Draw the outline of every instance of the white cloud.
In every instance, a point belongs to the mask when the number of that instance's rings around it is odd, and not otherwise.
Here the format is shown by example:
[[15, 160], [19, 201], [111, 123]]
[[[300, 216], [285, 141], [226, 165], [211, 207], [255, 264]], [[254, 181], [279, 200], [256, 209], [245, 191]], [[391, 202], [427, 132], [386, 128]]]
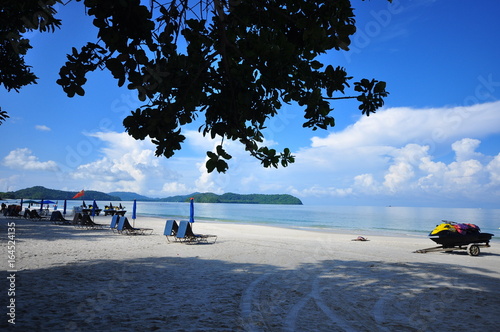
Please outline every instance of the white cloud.
[[398, 163], [390, 166], [389, 169], [388, 174], [385, 175], [384, 180], [385, 178], [384, 185], [392, 192], [396, 192], [403, 189], [407, 186], [407, 182], [413, 178], [415, 174], [413, 170], [412, 166], [407, 163], [403, 162]]
[[[206, 158], [205, 150], [213, 150], [220, 141], [204, 137], [199, 132], [186, 130], [184, 134], [186, 138], [185, 149], [197, 150], [197, 158], [185, 157], [183, 153], [178, 154], [182, 156], [167, 159], [163, 157], [156, 157], [154, 153], [156, 147], [149, 140], [139, 141], [134, 139], [126, 133], [106, 132], [87, 134], [101, 141], [104, 147], [99, 151], [103, 156], [91, 163], [80, 165], [71, 175], [73, 179], [86, 180], [86, 187], [106, 192], [117, 191], [131, 191], [155, 197], [163, 197], [172, 195], [185, 194], [196, 191], [222, 193], [228, 178], [225, 174], [208, 173], [205, 166]], [[234, 142], [226, 142], [225, 147], [229, 149], [234, 146]]]
[[2, 178], [0, 178], [0, 191], [6, 192], [13, 191], [20, 189], [14, 184], [22, 183], [23, 179], [22, 175], [16, 174], [8, 177]]
[[[198, 150], [201, 158], [196, 164], [196, 168], [198, 172], [198, 176], [194, 183], [194, 190], [200, 192], [211, 192], [219, 194], [229, 191], [238, 192], [244, 191], [246, 187], [250, 187], [258, 191], [256, 183], [262, 186], [262, 181], [252, 176], [247, 177], [247, 168], [254, 167], [260, 163], [249, 156], [240, 143], [226, 140], [223, 145], [224, 149], [232, 156], [227, 162], [230, 170], [226, 173], [218, 173], [215, 169], [212, 173], [208, 173], [206, 166], [207, 159], [206, 151], [216, 152], [216, 148], [221, 142], [219, 138], [212, 139], [204, 136], [200, 133], [196, 131], [189, 131], [185, 133], [187, 140], [187, 144], [191, 147], [195, 146]], [[269, 141], [264, 144], [275, 144]], [[260, 169], [262, 167], [256, 166]]]
[[81, 165], [77, 169], [72, 175], [74, 179], [91, 180], [105, 182], [132, 181], [136, 179], [129, 173], [126, 169], [122, 169], [122, 163], [110, 160], [107, 156], [92, 163]]
[[[288, 169], [280, 171], [275, 178], [262, 177], [263, 172], [257, 170], [250, 170], [246, 177], [259, 178], [270, 186], [277, 182], [289, 182], [294, 193], [303, 198], [310, 196], [339, 197], [349, 197], [356, 199], [361, 197], [396, 198], [406, 199], [410, 205], [413, 198], [424, 197], [432, 197], [437, 200], [461, 198], [478, 202], [485, 200], [492, 202], [498, 198], [500, 179], [500, 157], [487, 156], [477, 151], [483, 138], [500, 133], [500, 129], [497, 125], [500, 121], [500, 101], [468, 107], [425, 109], [395, 108], [382, 111], [369, 118], [364, 117], [352, 125], [339, 132], [333, 132], [323, 138], [317, 137], [311, 138], [311, 145], [296, 152], [297, 162]], [[454, 153], [454, 160], [447, 160], [450, 153]], [[441, 156], [447, 157], [443, 160], [439, 160]]]
[[491, 185], [500, 185], [500, 153], [486, 166], [486, 170], [488, 171], [490, 177]]
[[197, 191], [204, 192], [209, 192], [220, 193], [221, 189], [216, 185], [215, 180], [217, 176], [216, 171], [209, 173], [206, 168], [205, 163], [207, 158], [202, 162], [197, 164], [200, 175], [197, 180], [196, 178], [195, 185]]
[[3, 160], [3, 165], [13, 169], [33, 171], [58, 171], [59, 169], [57, 163], [53, 161], [49, 161], [43, 162], [39, 161], [38, 157], [34, 156], [32, 151], [27, 148], [20, 148], [10, 152]]
[[[312, 137], [311, 145], [295, 152], [296, 162], [287, 168], [277, 170], [264, 168], [238, 145], [233, 142], [226, 142], [225, 146], [233, 158], [229, 163], [230, 167], [227, 175], [207, 174], [202, 161], [197, 165], [199, 172], [195, 187], [203, 191], [225, 192], [230, 191], [275, 193], [288, 192], [306, 200], [320, 198], [325, 202], [341, 199], [381, 198], [407, 200], [407, 204], [414, 204], [413, 199], [421, 198], [434, 200], [459, 198], [481, 200], [485, 195], [485, 190], [496, 191], [491, 187], [500, 183], [500, 159], [477, 152], [481, 143], [480, 138], [499, 133], [500, 128], [492, 124], [500, 122], [500, 102], [467, 107], [426, 109], [394, 108], [379, 112], [369, 118], [362, 117], [354, 124], [338, 132], [332, 132], [324, 138]], [[203, 151], [213, 148], [217, 142], [208, 140], [193, 132], [188, 135], [187, 144], [197, 144]], [[440, 161], [436, 155], [448, 157]], [[447, 161], [451, 153], [455, 157]]]
[[51, 128], [50, 128], [45, 125], [36, 125], [35, 128], [36, 129], [40, 131], [51, 131]]
[[221, 140], [219, 137], [212, 139], [208, 136], [204, 137], [202, 134], [197, 131], [193, 130], [186, 130], [182, 132], [186, 139], [186, 143], [191, 147], [199, 152], [203, 154], [207, 151], [212, 151], [216, 145], [220, 144]]
[[[228, 161], [230, 168], [226, 174], [207, 173], [205, 165], [207, 149], [213, 151], [220, 139], [212, 140], [196, 131], [184, 130], [186, 140], [182, 150], [174, 158], [168, 159], [154, 156], [155, 146], [147, 140], [137, 141], [125, 133], [110, 132], [86, 134], [101, 142], [95, 146], [103, 146], [97, 153], [99, 157], [91, 163], [81, 165], [70, 174], [76, 183], [83, 183], [85, 187], [106, 192], [115, 191], [133, 191], [153, 197], [163, 197], [194, 192], [287, 193], [296, 195], [307, 203], [315, 202], [340, 204], [353, 201], [371, 203], [375, 201], [394, 203], [395, 199], [409, 205], [423, 199], [432, 203], [445, 200], [498, 201], [500, 193], [500, 154], [493, 156], [479, 152], [484, 141], [493, 135], [500, 135], [500, 128], [492, 124], [499, 124], [499, 102], [464, 108], [422, 109], [396, 108], [380, 111], [368, 118], [364, 117], [345, 129], [330, 133], [325, 138], [313, 137], [310, 145], [295, 151], [296, 162], [287, 168], [265, 169], [238, 142], [224, 141], [224, 147], [233, 158]], [[4, 165], [21, 165], [25, 159], [39, 166], [49, 166], [51, 162], [41, 163], [27, 150], [16, 150], [4, 159]]]
[[185, 184], [177, 182], [168, 182], [170, 183], [165, 183], [162, 188], [162, 192], [169, 193], [169, 195], [177, 195], [177, 194], [181, 195], [186, 194], [190, 192], [190, 190]]
[[290, 191], [291, 194], [299, 196], [305, 196], [317, 198], [325, 198], [323, 197], [332, 198], [332, 197], [341, 198], [346, 197], [352, 195], [353, 191], [352, 188], [344, 188], [346, 189], [332, 187], [312, 186], [313, 187], [306, 188], [302, 190], [299, 190], [295, 188], [291, 188]]
[[373, 188], [377, 186], [376, 182], [372, 174], [362, 174], [354, 177], [354, 182], [356, 187], [361, 188]]
[[452, 144], [452, 149], [456, 155], [456, 159], [458, 162], [465, 161], [472, 159], [478, 159], [483, 157], [483, 155], [479, 153], [475, 152], [475, 151], [479, 146], [481, 142], [476, 139], [465, 138]]
[[405, 191], [412, 185], [409, 183], [415, 176], [415, 169], [418, 164], [427, 157], [428, 146], [422, 146], [415, 144], [409, 144], [404, 147], [393, 151], [393, 158], [394, 162], [390, 166], [384, 177], [384, 186], [392, 193], [400, 191]]
[[420, 109], [403, 108], [393, 108], [381, 111], [369, 117], [363, 116], [354, 124], [339, 133], [332, 133], [325, 138], [313, 137], [311, 147], [319, 147], [323, 146], [335, 149], [346, 149], [375, 146], [401, 146], [408, 143], [415, 143], [433, 146], [439, 144], [449, 144], [465, 137], [483, 137], [490, 134], [499, 132], [498, 124], [500, 109], [500, 102], [495, 102], [463, 107]]
[[[348, 178], [352, 179], [342, 188], [332, 186], [335, 182], [325, 177], [321, 185], [315, 183], [310, 186], [304, 185], [305, 189], [295, 191], [303, 196], [313, 193], [335, 197], [349, 196], [353, 198], [364, 195], [368, 196], [409, 198], [429, 195], [433, 197], [452, 197], [480, 201], [484, 199], [492, 201], [500, 197], [488, 196], [487, 192], [491, 190], [492, 195], [497, 195], [500, 183], [500, 154], [487, 164], [469, 157], [485, 157], [474, 150], [479, 147], [480, 141], [466, 138], [455, 142], [451, 145], [455, 155], [455, 160], [447, 164], [441, 161], [433, 161], [433, 156], [429, 155], [429, 146], [423, 146], [416, 144], [409, 144], [401, 148], [394, 149], [390, 152], [389, 157], [381, 171], [378, 167], [366, 166], [373, 172], [358, 174], [343, 174]], [[296, 189], [300, 184], [296, 182], [294, 186]], [[358, 162], [363, 163], [363, 157]], [[314, 167], [309, 171], [314, 172]]]
[[91, 163], [80, 165], [71, 175], [74, 179], [87, 180], [87, 187], [106, 192], [117, 191], [131, 191], [143, 193], [148, 191], [148, 185], [154, 182], [154, 186], [161, 188], [163, 185], [163, 180], [168, 177], [169, 172], [159, 168], [160, 164], [160, 160], [154, 156], [154, 148], [151, 142], [145, 141], [139, 141], [134, 139], [126, 133], [106, 132], [87, 134], [102, 141], [105, 147], [101, 150], [103, 157]]

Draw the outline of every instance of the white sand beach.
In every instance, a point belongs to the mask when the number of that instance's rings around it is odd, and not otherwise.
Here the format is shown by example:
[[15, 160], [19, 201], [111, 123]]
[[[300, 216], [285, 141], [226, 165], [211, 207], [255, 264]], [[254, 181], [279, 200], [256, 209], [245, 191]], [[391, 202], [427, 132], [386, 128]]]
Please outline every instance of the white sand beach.
[[[165, 220], [153, 218], [138, 218], [134, 226], [153, 228], [153, 235], [131, 236], [115, 234], [110, 229], [87, 230], [45, 222], [1, 218], [0, 225], [3, 252], [2, 269], [8, 271], [8, 222], [15, 222], [15, 328], [25, 331], [327, 331], [451, 331], [468, 330], [497, 331], [500, 324], [500, 246], [485, 247], [479, 256], [473, 257], [464, 252], [419, 254], [412, 251], [435, 245], [430, 239], [411, 236], [390, 237], [330, 232], [322, 232], [240, 224], [196, 222], [193, 227], [196, 233], [217, 234], [217, 243], [193, 245], [169, 242], [163, 234]], [[4, 299], [1, 329], [12, 328]], [[99, 216], [96, 222], [109, 224], [111, 217]], [[351, 241], [358, 235], [366, 236], [370, 241]], [[6, 294], [9, 286], [4, 277], [2, 293]]]

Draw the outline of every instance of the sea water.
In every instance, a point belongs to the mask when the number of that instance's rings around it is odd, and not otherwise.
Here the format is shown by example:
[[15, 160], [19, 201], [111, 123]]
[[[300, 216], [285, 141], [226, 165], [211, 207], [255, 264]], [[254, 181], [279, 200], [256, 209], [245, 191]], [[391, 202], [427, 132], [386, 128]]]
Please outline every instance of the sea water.
[[[433, 228], [443, 220], [465, 223], [473, 223], [479, 226], [482, 232], [492, 233], [498, 235], [494, 240], [500, 241], [500, 209], [458, 208], [405, 207], [311, 205], [283, 205], [249, 204], [199, 203], [194, 203], [194, 210], [195, 221], [201, 222], [205, 221], [223, 223], [236, 223], [255, 224], [294, 228], [330, 231], [341, 230], [363, 235], [371, 234], [390, 235], [409, 235], [426, 237]], [[152, 202], [137, 201], [137, 218], [143, 217], [157, 217], [165, 219], [189, 219], [190, 211], [190, 203]], [[127, 210], [126, 216], [131, 218], [133, 202], [129, 201], [113, 202], [114, 207], [120, 204]], [[73, 206], [80, 206], [83, 201], [67, 201], [67, 213], [71, 213]], [[103, 209], [105, 205], [109, 205], [109, 201], [97, 201], [99, 208]], [[58, 210], [63, 210], [63, 202], [58, 201]], [[93, 201], [86, 201], [86, 205], [91, 205]]]
[[[306, 229], [343, 230], [375, 234], [395, 235], [408, 234], [427, 236], [432, 229], [443, 220], [477, 224], [483, 232], [500, 234], [500, 209], [439, 208], [401, 207], [346, 206], [301, 205], [223, 204], [195, 203], [194, 208], [195, 221], [208, 221], [238, 223], [257, 224]], [[137, 202], [138, 213], [150, 216], [169, 217], [179, 219], [189, 219], [189, 203], [163, 203]], [[126, 204], [132, 206], [131, 202]]]

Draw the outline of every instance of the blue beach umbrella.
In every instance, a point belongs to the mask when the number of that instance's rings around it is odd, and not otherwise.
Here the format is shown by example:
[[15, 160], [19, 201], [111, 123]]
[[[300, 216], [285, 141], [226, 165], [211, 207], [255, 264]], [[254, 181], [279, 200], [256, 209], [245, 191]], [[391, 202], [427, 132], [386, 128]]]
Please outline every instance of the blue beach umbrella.
[[135, 199], [134, 199], [132, 211], [132, 219], [136, 219], [136, 208], [137, 210], [136, 204], [137, 204]]
[[134, 199], [132, 211], [133, 227], [135, 227], [136, 211], [137, 208], [136, 205], [137, 204], [135, 199]]
[[192, 223], [194, 223], [194, 198], [190, 198], [190, 218], [189, 222]]
[[94, 218], [96, 213], [97, 207], [98, 209], [95, 199], [93, 202], [91, 214], [92, 218], [93, 216]]
[[44, 202], [43, 198], [40, 203], [40, 214], [42, 212], [44, 203]]
[[63, 210], [63, 214], [64, 216], [66, 215], [67, 205], [67, 200], [64, 200]]

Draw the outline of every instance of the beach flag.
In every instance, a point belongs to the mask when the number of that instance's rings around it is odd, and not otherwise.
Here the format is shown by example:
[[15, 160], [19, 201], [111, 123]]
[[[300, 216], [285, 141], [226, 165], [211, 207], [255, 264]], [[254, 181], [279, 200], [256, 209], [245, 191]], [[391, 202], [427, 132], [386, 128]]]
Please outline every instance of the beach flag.
[[84, 190], [82, 190], [79, 192], [74, 196], [73, 195], [73, 199], [74, 199], [84, 196], [85, 193]]

